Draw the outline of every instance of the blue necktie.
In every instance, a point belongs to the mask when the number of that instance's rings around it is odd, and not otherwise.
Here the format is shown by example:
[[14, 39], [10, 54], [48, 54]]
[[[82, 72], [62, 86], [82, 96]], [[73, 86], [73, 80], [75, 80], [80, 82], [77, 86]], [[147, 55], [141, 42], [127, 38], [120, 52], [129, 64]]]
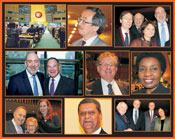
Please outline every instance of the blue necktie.
[[32, 75], [33, 81], [33, 87], [34, 91], [33, 89], [34, 93], [34, 96], [38, 96], [38, 91], [37, 84], [36, 80], [35, 75]]
[[125, 33], [125, 34], [124, 46], [129, 46], [129, 40], [128, 33]]
[[53, 96], [54, 94], [54, 78], [52, 78], [52, 81], [50, 87], [50, 95]]
[[165, 30], [164, 25], [165, 24], [161, 24], [162, 28], [161, 33], [161, 46], [165, 46], [166, 38]]

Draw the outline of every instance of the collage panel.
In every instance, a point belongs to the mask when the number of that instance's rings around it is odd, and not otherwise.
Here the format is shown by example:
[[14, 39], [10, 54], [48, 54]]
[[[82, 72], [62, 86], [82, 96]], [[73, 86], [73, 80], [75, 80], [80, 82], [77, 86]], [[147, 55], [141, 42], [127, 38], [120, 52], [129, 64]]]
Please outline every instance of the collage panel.
[[60, 99], [23, 99], [25, 98], [17, 99], [13, 98], [13, 99], [10, 98], [5, 100], [5, 104], [6, 108], [5, 109], [6, 113], [5, 118], [5, 134], [16, 134], [24, 136], [25, 135], [30, 135], [47, 134], [51, 133], [54, 134], [62, 134], [62, 100]]
[[172, 128], [171, 115], [171, 100], [169, 99], [123, 99], [121, 100], [115, 99], [115, 109], [114, 107], [115, 114], [115, 118], [114, 122], [115, 132], [132, 132], [130, 131], [137, 132], [144, 132], [142, 131], [151, 132], [170, 132]]
[[82, 135], [107, 135], [112, 134], [112, 99], [110, 98], [65, 98], [64, 101], [64, 134], [67, 135], [71, 134]]
[[170, 95], [171, 91], [171, 52], [169, 51], [157, 51], [153, 52], [147, 51], [143, 51], [145, 52], [133, 52], [131, 53], [132, 57], [132, 67], [131, 74], [132, 72], [131, 86], [131, 94], [134, 95], [156, 95], [160, 94], [159, 95], [165, 94], [163, 95]]
[[71, 95], [71, 96], [75, 95], [79, 96], [83, 94], [83, 52], [81, 51], [34, 51], [6, 51], [6, 96], [35, 96], [67, 96]]
[[171, 17], [171, 13], [172, 13], [170, 5], [162, 5], [158, 6], [152, 5], [116, 5], [115, 8], [115, 26], [114, 24], [115, 32], [115, 46], [121, 46], [142, 47], [149, 47], [166, 48], [171, 46], [171, 22], [172, 24]]
[[4, 43], [5, 48], [24, 48], [22, 49], [31, 48], [61, 48], [65, 48], [66, 24], [66, 4], [57, 4], [53, 3], [43, 4], [44, 3], [38, 4], [40, 3], [26, 4], [23, 3], [19, 4], [4, 4], [5, 10], [4, 31], [4, 39], [5, 45]]
[[130, 55], [129, 51], [86, 51], [85, 55], [86, 57], [85, 76], [85, 94], [88, 95], [115, 96], [125, 96], [130, 94], [129, 91], [129, 87], [130, 81], [129, 77], [130, 73], [129, 64], [129, 59]]
[[112, 5], [91, 5], [87, 4], [89, 5], [68, 5], [68, 46], [112, 46]]

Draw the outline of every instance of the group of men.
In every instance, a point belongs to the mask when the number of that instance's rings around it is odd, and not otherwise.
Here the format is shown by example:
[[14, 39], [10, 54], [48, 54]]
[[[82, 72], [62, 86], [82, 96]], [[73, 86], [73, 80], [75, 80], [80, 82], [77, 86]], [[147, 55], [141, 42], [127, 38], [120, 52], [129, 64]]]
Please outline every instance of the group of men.
[[154, 131], [154, 127], [155, 123], [157, 117], [155, 113], [155, 103], [154, 101], [150, 101], [148, 104], [148, 108], [150, 109], [144, 112], [140, 110], [141, 102], [139, 99], [135, 99], [133, 102], [133, 108], [128, 110], [128, 106], [126, 102], [122, 101], [117, 104], [116, 109], [116, 118], [115, 116], [116, 121], [116, 125], [115, 129], [118, 131]]
[[40, 62], [38, 56], [34, 53], [30, 53], [26, 55], [25, 62], [26, 69], [23, 71], [17, 74], [10, 77], [10, 79], [7, 90], [7, 95], [31, 95], [35, 96], [52, 95], [50, 96], [57, 95], [72, 95], [76, 94], [75, 88], [75, 84], [74, 80], [68, 78], [61, 75], [60, 72], [60, 64], [58, 60], [56, 58], [52, 57], [47, 60], [47, 72], [49, 76], [48, 78], [44, 78], [44, 74], [38, 71], [40, 64]]
[[[100, 39], [98, 35], [101, 34], [105, 27], [106, 23], [106, 19], [104, 15], [100, 9], [95, 7], [88, 7], [84, 10], [83, 10], [79, 18], [78, 19], [78, 31], [82, 38], [75, 41], [70, 45], [73, 46], [108, 46], [110, 45]], [[121, 26], [115, 30], [115, 46], [130, 46], [131, 42], [135, 39], [141, 37], [141, 27], [145, 19], [144, 15], [141, 13], [136, 13], [133, 17], [133, 14], [129, 11], [123, 11], [120, 15], [119, 19], [121, 24]], [[170, 37], [169, 24], [167, 21], [167, 15], [165, 9], [162, 7], [157, 7], [155, 10], [155, 17], [157, 21], [156, 25], [155, 34], [153, 38], [156, 42], [158, 46], [164, 47], [165, 46], [169, 46], [170, 40], [169, 42]], [[164, 35], [162, 37], [162, 35], [163, 30], [164, 31]], [[160, 42], [164, 39], [164, 43]], [[165, 26], [163, 28], [162, 24], [163, 25]], [[133, 22], [134, 19], [134, 24]]]

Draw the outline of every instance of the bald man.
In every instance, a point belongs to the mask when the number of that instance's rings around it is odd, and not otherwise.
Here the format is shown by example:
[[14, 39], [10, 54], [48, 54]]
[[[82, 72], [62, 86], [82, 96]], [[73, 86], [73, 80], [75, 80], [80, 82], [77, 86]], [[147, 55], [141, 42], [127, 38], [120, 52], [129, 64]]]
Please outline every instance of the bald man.
[[10, 80], [8, 86], [7, 95], [28, 95], [39, 96], [43, 96], [43, 85], [44, 77], [43, 73], [38, 72], [39, 66], [40, 64], [38, 56], [34, 53], [30, 53], [26, 55], [25, 62], [26, 70], [10, 77]]

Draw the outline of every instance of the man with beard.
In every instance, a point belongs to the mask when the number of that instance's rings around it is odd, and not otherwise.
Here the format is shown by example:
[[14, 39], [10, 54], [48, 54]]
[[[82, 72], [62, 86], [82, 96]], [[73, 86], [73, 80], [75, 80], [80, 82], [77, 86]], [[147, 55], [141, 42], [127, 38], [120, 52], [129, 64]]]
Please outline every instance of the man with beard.
[[86, 135], [87, 134], [107, 134], [103, 129], [101, 126], [102, 116], [101, 108], [100, 104], [97, 100], [89, 98], [85, 98], [87, 99], [83, 99], [79, 104], [78, 109], [79, 120], [80, 124], [83, 129]]
[[95, 7], [87, 7], [81, 14], [81, 15], [78, 19], [78, 30], [79, 34], [84, 38], [82, 38], [73, 42], [72, 45], [73, 46], [108, 46], [110, 45], [106, 43], [97, 36], [102, 33], [102, 32], [105, 27], [106, 23], [106, 19], [104, 15], [100, 9]]
[[24, 129], [23, 124], [24, 124], [27, 112], [25, 108], [26, 107], [20, 106], [18, 107], [17, 107], [13, 114], [13, 119], [9, 121], [6, 122], [6, 133], [24, 133]]
[[7, 95], [27, 95], [42, 96], [43, 94], [43, 85], [44, 77], [43, 73], [38, 72], [38, 69], [40, 64], [38, 56], [34, 53], [30, 53], [26, 55], [25, 62], [26, 70], [15, 75], [11, 76], [8, 86]]

